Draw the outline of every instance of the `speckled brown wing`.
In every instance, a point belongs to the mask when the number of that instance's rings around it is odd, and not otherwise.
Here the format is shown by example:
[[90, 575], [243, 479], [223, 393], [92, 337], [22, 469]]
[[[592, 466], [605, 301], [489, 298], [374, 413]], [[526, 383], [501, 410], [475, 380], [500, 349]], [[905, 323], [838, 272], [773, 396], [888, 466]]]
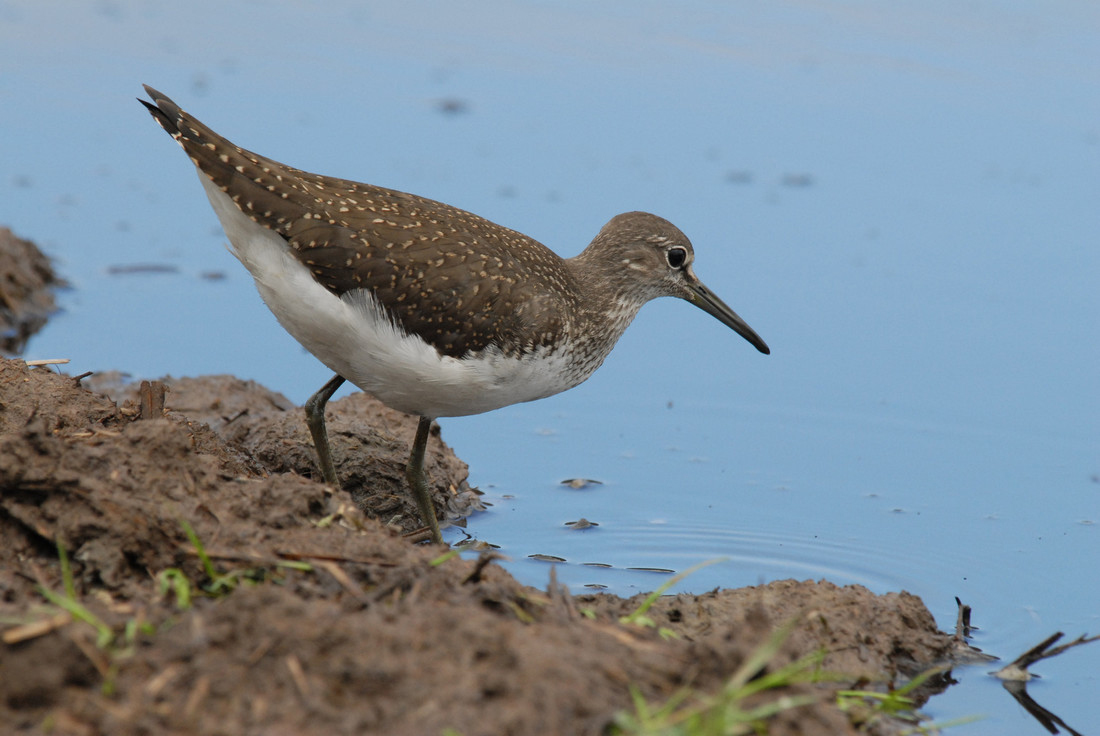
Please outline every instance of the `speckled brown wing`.
[[568, 282], [571, 278], [560, 264], [540, 255], [552, 253], [530, 239], [460, 210], [428, 200], [371, 187], [368, 200], [356, 196], [349, 212], [339, 213], [329, 221], [312, 219], [294, 222], [286, 235], [298, 258], [310, 268], [315, 278], [338, 296], [358, 288], [369, 290], [407, 332], [418, 334], [444, 354], [457, 357], [495, 345], [514, 355], [551, 343], [562, 329], [561, 318], [571, 291], [550, 288], [554, 282]]
[[338, 297], [357, 289], [369, 290], [405, 332], [418, 335], [446, 356], [459, 357], [497, 344], [506, 354], [520, 354], [552, 343], [563, 328], [562, 315], [569, 312], [573, 289], [552, 289], [573, 279], [553, 252], [530, 238], [443, 203], [379, 187], [305, 172], [237, 147], [182, 110], [164, 95], [145, 87], [155, 104], [142, 101], [160, 125], [180, 143], [197, 167], [233, 199], [245, 214], [285, 238], [297, 259], [307, 267], [318, 282]]

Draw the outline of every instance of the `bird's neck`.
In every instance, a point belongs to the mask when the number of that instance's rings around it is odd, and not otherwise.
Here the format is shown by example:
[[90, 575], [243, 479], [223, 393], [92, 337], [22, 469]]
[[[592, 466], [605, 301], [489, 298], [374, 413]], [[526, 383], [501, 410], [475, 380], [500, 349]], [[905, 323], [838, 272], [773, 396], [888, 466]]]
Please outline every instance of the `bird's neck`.
[[572, 325], [572, 339], [578, 343], [584, 343], [584, 350], [601, 364], [638, 313], [640, 309], [649, 299], [631, 289], [622, 272], [627, 266], [618, 262], [610, 262], [593, 254], [591, 245], [587, 250], [566, 262], [576, 281], [579, 295]]

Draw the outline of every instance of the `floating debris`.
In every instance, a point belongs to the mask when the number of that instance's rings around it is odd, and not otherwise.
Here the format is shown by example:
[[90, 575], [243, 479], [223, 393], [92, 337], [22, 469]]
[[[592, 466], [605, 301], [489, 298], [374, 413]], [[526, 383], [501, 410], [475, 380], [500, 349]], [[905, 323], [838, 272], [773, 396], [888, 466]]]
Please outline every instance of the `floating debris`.
[[548, 562], [561, 563], [565, 563], [567, 559], [551, 555], [537, 554], [527, 555], [531, 559]]
[[129, 264], [112, 265], [107, 268], [108, 275], [124, 275], [139, 274], [178, 273], [179, 270], [177, 266], [169, 264], [141, 263]]
[[575, 521], [565, 522], [565, 526], [569, 527], [575, 530], [587, 529], [593, 527], [597, 527], [600, 525], [596, 522], [592, 522], [583, 517]]
[[469, 112], [470, 106], [467, 101], [456, 97], [450, 97], [437, 100], [435, 104], [436, 111], [446, 115], [459, 115]]
[[563, 480], [560, 484], [570, 488], [579, 490], [588, 488], [595, 485], [603, 485], [602, 481], [591, 479], [577, 478]]
[[1056, 632], [1034, 647], [1026, 651], [1011, 663], [992, 674], [999, 679], [1009, 681], [1025, 682], [1040, 676], [1028, 672], [1029, 666], [1043, 659], [1056, 656], [1076, 646], [1100, 640], [1100, 635], [1091, 637], [1083, 635], [1066, 644], [1050, 649], [1052, 645], [1064, 636], [1063, 632]]
[[784, 175], [781, 181], [782, 185], [788, 187], [803, 188], [813, 186], [814, 180], [812, 176], [808, 174], [798, 174], [790, 173]]
[[453, 544], [452, 547], [462, 551], [484, 551], [500, 549], [499, 545], [494, 544], [481, 540], [473, 538], [469, 538]]

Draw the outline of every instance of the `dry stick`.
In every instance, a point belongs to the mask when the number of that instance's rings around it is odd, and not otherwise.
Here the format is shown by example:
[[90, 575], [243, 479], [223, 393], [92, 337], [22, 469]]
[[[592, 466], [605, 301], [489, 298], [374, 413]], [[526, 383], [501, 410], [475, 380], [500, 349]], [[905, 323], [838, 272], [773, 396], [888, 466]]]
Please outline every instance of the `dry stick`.
[[49, 618], [30, 623], [19, 625], [4, 631], [0, 639], [5, 644], [11, 645], [42, 636], [67, 625], [73, 620], [71, 614], [65, 610]]
[[[464, 584], [481, 582], [482, 574], [487, 566], [495, 560], [506, 559], [504, 556], [494, 551], [489, 551], [480, 553], [474, 568], [462, 582]], [[551, 575], [554, 575], [554, 568], [551, 566]]]
[[139, 391], [140, 405], [140, 418], [144, 420], [159, 418], [163, 418], [165, 410], [165, 397], [168, 387], [160, 381], [151, 382], [143, 380], [140, 385]]
[[285, 658], [285, 662], [296, 688], [303, 699], [308, 701], [310, 699], [311, 689], [303, 668], [299, 659], [294, 654], [290, 654]]
[[1071, 648], [1084, 644], [1100, 640], [1100, 635], [1091, 637], [1083, 634], [1075, 640], [1063, 645], [1047, 651], [1050, 646], [1064, 636], [1063, 632], [1057, 632], [1034, 647], [1026, 651], [1010, 664], [992, 674], [1002, 680], [1019, 681], [1024, 682], [1040, 676], [1029, 673], [1028, 667], [1033, 664], [1044, 659], [1059, 655]]
[[[339, 555], [319, 553], [295, 552], [280, 550], [275, 550], [275, 554], [281, 559], [296, 561], [308, 561], [312, 560], [369, 565], [384, 567], [395, 567], [399, 564], [394, 561], [377, 558], [356, 558]], [[213, 553], [207, 553], [211, 556], [225, 557], [225, 555], [217, 555]]]
[[978, 628], [971, 626], [971, 616], [972, 610], [971, 606], [964, 604], [957, 595], [955, 599], [958, 607], [955, 636], [955, 640], [962, 641], [971, 636], [971, 631]]
[[998, 660], [1000, 658], [985, 653], [980, 649], [970, 644], [968, 639], [973, 631], [979, 628], [971, 625], [971, 607], [963, 602], [956, 596], [955, 598], [958, 608], [955, 632], [953, 639], [954, 648], [950, 658], [954, 664], [971, 664]]

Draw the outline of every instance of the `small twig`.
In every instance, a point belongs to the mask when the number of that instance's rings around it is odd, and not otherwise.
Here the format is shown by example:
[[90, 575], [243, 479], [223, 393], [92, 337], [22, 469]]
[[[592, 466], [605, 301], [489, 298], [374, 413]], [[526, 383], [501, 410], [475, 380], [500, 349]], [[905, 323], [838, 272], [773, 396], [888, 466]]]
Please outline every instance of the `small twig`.
[[1063, 632], [1057, 632], [1025, 652], [1010, 664], [992, 674], [1002, 680], [1025, 682], [1040, 676], [1029, 672], [1028, 668], [1034, 663], [1060, 654], [1076, 646], [1100, 640], [1100, 635], [1091, 637], [1083, 635], [1068, 643], [1055, 648], [1048, 649], [1057, 641], [1064, 636]]
[[157, 698], [163, 689], [173, 681], [180, 673], [183, 668], [181, 664], [177, 662], [169, 665], [163, 670], [154, 676], [147, 683], [144, 688], [145, 694], [151, 698]]
[[75, 632], [70, 639], [92, 664], [101, 676], [106, 679], [110, 677], [111, 664], [108, 655], [98, 646], [91, 643], [84, 637]]
[[[494, 560], [505, 559], [504, 555], [491, 551], [480, 553], [474, 568], [466, 578], [461, 582], [464, 584], [476, 583], [481, 581], [483, 572]], [[554, 567], [551, 567], [551, 575], [554, 576]]]
[[210, 678], [206, 675], [200, 675], [184, 703], [184, 719], [191, 720], [199, 710], [209, 694], [211, 685]]
[[[302, 553], [280, 550], [275, 550], [275, 554], [281, 559], [297, 561], [308, 561], [312, 560], [369, 565], [383, 567], [397, 567], [396, 562], [379, 558], [354, 558], [341, 555], [310, 553]], [[211, 552], [211, 556], [225, 557], [228, 555], [217, 555]]]
[[28, 367], [32, 367], [50, 365], [67, 364], [71, 361], [68, 359], [40, 359], [34, 360], [25, 361], [25, 363]]
[[249, 667], [255, 666], [271, 649], [276, 644], [277, 640], [271, 636], [265, 636], [247, 657], [246, 662]]
[[417, 544], [430, 540], [431, 536], [431, 531], [426, 527], [424, 527], [404, 534], [401, 536], [410, 543]]
[[4, 631], [2, 637], [3, 643], [11, 645], [42, 636], [67, 625], [74, 619], [68, 611], [63, 611], [49, 618], [13, 627]]
[[354, 598], [365, 606], [370, 602], [363, 594], [362, 589], [354, 583], [344, 570], [334, 562], [326, 560], [316, 560], [314, 563], [318, 568], [324, 570], [330, 575]]
[[285, 660], [286, 664], [296, 687], [303, 699], [308, 700], [310, 697], [310, 687], [302, 666], [300, 660], [293, 654], [289, 654]]
[[972, 632], [979, 628], [971, 625], [971, 606], [963, 603], [959, 598], [955, 597], [958, 609], [955, 632], [953, 639], [953, 650], [950, 657], [953, 662], [960, 664], [972, 664], [982, 662], [996, 661], [998, 657], [987, 654], [980, 649], [970, 644], [968, 640]]
[[958, 608], [955, 635], [955, 639], [961, 641], [970, 638], [971, 632], [978, 627], [971, 627], [971, 616], [972, 610], [971, 606], [964, 604], [957, 595], [955, 599]]

